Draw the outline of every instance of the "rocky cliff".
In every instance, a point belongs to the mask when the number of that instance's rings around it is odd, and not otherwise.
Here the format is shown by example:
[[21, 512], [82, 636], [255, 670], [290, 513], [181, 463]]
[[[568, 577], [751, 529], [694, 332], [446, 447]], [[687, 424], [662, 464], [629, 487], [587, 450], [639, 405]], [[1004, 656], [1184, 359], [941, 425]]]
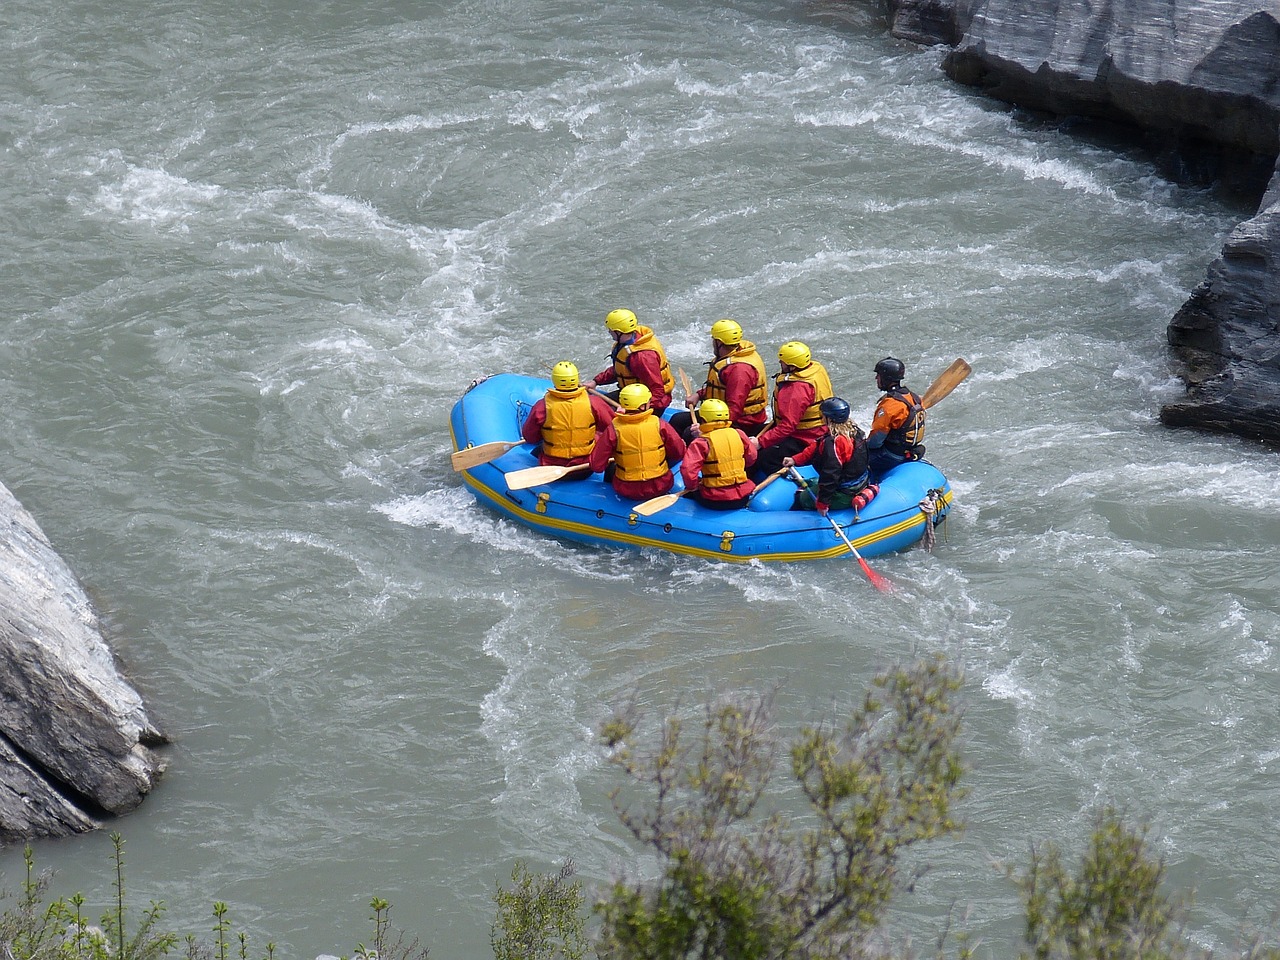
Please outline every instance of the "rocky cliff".
[[1172, 321], [1168, 334], [1189, 389], [1185, 398], [1161, 411], [1164, 423], [1226, 432], [1280, 444], [1280, 305], [1275, 271], [1280, 264], [1280, 172], [1275, 165], [1280, 149], [1280, 0], [1047, 0], [1034, 4], [1001, 0], [888, 0], [892, 33], [913, 42], [951, 45], [942, 67], [953, 78], [1010, 103], [1064, 115], [1084, 115], [1122, 123], [1144, 132], [1155, 148], [1209, 164], [1210, 168], [1262, 190], [1268, 175], [1272, 178], [1256, 214], [1231, 235], [1206, 277]]
[[154, 748], [166, 740], [148, 718], [140, 695], [120, 676], [87, 595], [29, 514], [4, 486], [0, 484], [0, 844], [36, 837], [60, 836], [92, 829], [105, 817], [133, 810], [153, 787], [165, 764]]

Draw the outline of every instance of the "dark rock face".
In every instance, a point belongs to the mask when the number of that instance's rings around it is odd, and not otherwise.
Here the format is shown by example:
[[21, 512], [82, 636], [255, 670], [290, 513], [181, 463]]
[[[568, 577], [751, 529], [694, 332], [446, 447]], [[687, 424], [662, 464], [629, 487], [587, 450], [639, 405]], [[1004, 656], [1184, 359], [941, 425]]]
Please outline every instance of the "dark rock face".
[[1260, 0], [1194, 0], [1180, 4], [1169, 0], [1117, 0], [1099, 5], [1076, 0], [1050, 0], [1035, 4], [987, 0], [975, 4], [964, 36], [943, 62], [948, 75], [1010, 102], [1059, 114], [1077, 114], [1119, 121], [1184, 142], [1204, 141], [1272, 159], [1280, 149], [1280, 6]]
[[1215, 430], [1280, 444], [1280, 175], [1278, 171], [1257, 215], [1237, 227], [1225, 243], [1221, 256], [1210, 265], [1206, 280], [1199, 284], [1168, 327], [1168, 339], [1186, 369], [1187, 395], [1184, 400], [1164, 406], [1160, 420], [1168, 425]]
[[[1060, 0], [887, 0], [893, 35], [920, 43], [951, 45], [942, 67], [952, 78], [1008, 102], [1061, 115], [1078, 115], [1118, 122], [1145, 132], [1153, 145], [1183, 157], [1206, 158], [1209, 168], [1259, 190], [1280, 151], [1280, 2], [1276, 0]], [[1280, 171], [1276, 172], [1256, 216], [1240, 225], [1168, 329], [1169, 341], [1186, 368], [1187, 398], [1162, 410], [1163, 422], [1231, 433], [1280, 444], [1280, 298], [1277, 294], [1277, 271], [1280, 267]]]
[[166, 741], [148, 718], [139, 694], [119, 675], [88, 598], [33, 519], [4, 486], [0, 484], [0, 844], [36, 837], [60, 836], [95, 828], [102, 817], [133, 810], [153, 787], [165, 764], [152, 748]]

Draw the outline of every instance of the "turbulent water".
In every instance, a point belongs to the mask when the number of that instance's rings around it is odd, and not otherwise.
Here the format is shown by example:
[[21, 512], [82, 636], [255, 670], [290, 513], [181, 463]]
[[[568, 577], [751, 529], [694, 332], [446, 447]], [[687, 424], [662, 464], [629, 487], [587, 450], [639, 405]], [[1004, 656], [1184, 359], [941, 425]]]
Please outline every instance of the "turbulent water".
[[[931, 871], [895, 913], [894, 926], [923, 942], [952, 909], [994, 958], [1017, 949], [1019, 904], [998, 862], [1024, 862], [1031, 841], [1078, 844], [1098, 803], [1113, 802], [1150, 825], [1175, 890], [1195, 891], [1191, 930], [1204, 944], [1229, 945], [1240, 926], [1269, 918], [1280, 894], [1274, 838], [1280, 748], [1278, 459], [1251, 444], [1161, 428], [1157, 407], [1176, 395], [1163, 329], [1243, 211], [1206, 190], [1164, 180], [1144, 157], [983, 100], [942, 78], [938, 53], [892, 42], [870, 8], [741, 0], [252, 4], [7, 2], [0, 9], [0, 399], [7, 410], [0, 473], [97, 599], [122, 665], [175, 739], [169, 777], [122, 829], [132, 897], [166, 899], [173, 927], [207, 932], [214, 899], [228, 902], [234, 926], [294, 957], [346, 951], [367, 938], [370, 894], [443, 957], [487, 957], [492, 892], [519, 857], [544, 870], [571, 855], [590, 884], [636, 859], [604, 796], [617, 781], [591, 742], [595, 724], [629, 695], [651, 710], [688, 709], [712, 693], [776, 684], [783, 730], [851, 707], [879, 666], [938, 651], [965, 669], [967, 833], [930, 851]], [[770, 357], [784, 340], [805, 339], [864, 421], [875, 399], [871, 365], [892, 352], [918, 391], [959, 355], [975, 373], [931, 414], [928, 455], [949, 474], [958, 501], [937, 549], [877, 559], [902, 594], [881, 599], [851, 562], [744, 567], [568, 546], [499, 520], [476, 505], [449, 468], [448, 408], [473, 378], [510, 369], [534, 374], [567, 357], [591, 373], [605, 365], [604, 313], [621, 305], [656, 328], [677, 365], [700, 370], [710, 322], [731, 315]], [[35, 846], [38, 862], [59, 868], [55, 889], [109, 902], [108, 842], [103, 834]], [[10, 888], [21, 857], [0, 857]]]

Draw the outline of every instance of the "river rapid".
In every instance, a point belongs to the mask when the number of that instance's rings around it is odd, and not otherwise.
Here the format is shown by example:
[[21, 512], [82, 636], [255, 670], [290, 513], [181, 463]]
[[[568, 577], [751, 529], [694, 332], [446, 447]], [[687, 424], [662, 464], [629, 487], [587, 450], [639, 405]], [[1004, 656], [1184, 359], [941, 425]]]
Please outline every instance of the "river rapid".
[[[519, 857], [548, 870], [570, 855], [590, 885], [637, 861], [604, 797], [617, 780], [592, 742], [595, 725], [629, 696], [655, 714], [774, 684], [783, 731], [851, 708], [878, 667], [939, 652], [964, 669], [967, 832], [928, 851], [932, 869], [894, 912], [894, 927], [923, 945], [953, 908], [992, 958], [1013, 955], [1020, 937], [1018, 896], [998, 863], [1025, 863], [1031, 842], [1053, 839], [1076, 851], [1098, 803], [1113, 802], [1150, 827], [1175, 890], [1195, 893], [1190, 929], [1202, 943], [1228, 947], [1241, 926], [1268, 920], [1280, 894], [1274, 834], [1280, 798], [1278, 459], [1238, 440], [1163, 429], [1158, 405], [1178, 394], [1163, 331], [1245, 208], [1206, 189], [1167, 180], [1138, 152], [984, 100], [941, 76], [938, 52], [892, 41], [875, 10], [828, 3], [664, 0], [254, 3], [7, 1], [0, 10], [0, 318], [0, 472], [98, 602], [121, 664], [175, 740], [169, 775], [137, 813], [123, 820], [131, 898], [166, 900], [170, 926], [204, 934], [221, 899], [258, 956], [269, 937], [285, 957], [345, 952], [369, 937], [368, 898], [377, 893], [438, 958], [486, 958], [493, 891]], [[929, 457], [950, 475], [957, 503], [936, 547], [875, 560], [902, 593], [882, 599], [851, 562], [741, 566], [569, 546], [498, 520], [475, 503], [449, 468], [448, 408], [473, 378], [507, 369], [536, 374], [567, 357], [592, 374], [606, 362], [605, 312], [628, 305], [657, 330], [676, 365], [699, 372], [714, 319], [735, 317], [771, 361], [783, 341], [806, 340], [864, 424], [876, 398], [871, 368], [886, 353], [902, 357], [919, 392], [958, 355], [975, 372], [930, 414]], [[106, 836], [35, 845], [61, 893], [83, 890], [100, 910], [111, 898]], [[20, 853], [0, 857], [9, 889], [20, 880]]]

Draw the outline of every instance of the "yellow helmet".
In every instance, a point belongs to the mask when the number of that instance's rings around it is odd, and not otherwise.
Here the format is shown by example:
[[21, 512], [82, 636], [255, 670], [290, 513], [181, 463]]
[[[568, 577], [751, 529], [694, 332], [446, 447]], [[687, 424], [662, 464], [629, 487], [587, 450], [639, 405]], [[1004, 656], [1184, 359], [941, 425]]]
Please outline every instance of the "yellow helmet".
[[651, 402], [652, 396], [650, 389], [645, 385], [638, 383], [634, 383], [622, 388], [619, 394], [618, 401], [625, 411], [635, 412]]
[[607, 328], [611, 331], [626, 334], [636, 332], [638, 325], [638, 320], [634, 312], [628, 309], [615, 309], [608, 314], [605, 319]]
[[780, 361], [788, 366], [799, 369], [806, 367], [811, 363], [811, 354], [809, 349], [804, 343], [797, 341], [791, 341], [779, 347], [778, 356]]
[[579, 387], [579, 370], [572, 362], [562, 361], [555, 364], [552, 370], [552, 381], [555, 389], [561, 391], [573, 391]]
[[721, 319], [713, 323], [710, 329], [710, 335], [712, 339], [727, 346], [734, 346], [742, 342], [743, 336], [742, 327], [735, 321], [731, 319]]
[[698, 408], [698, 420], [703, 423], [728, 423], [730, 419], [730, 411], [728, 406], [724, 401], [713, 398], [702, 400]]

